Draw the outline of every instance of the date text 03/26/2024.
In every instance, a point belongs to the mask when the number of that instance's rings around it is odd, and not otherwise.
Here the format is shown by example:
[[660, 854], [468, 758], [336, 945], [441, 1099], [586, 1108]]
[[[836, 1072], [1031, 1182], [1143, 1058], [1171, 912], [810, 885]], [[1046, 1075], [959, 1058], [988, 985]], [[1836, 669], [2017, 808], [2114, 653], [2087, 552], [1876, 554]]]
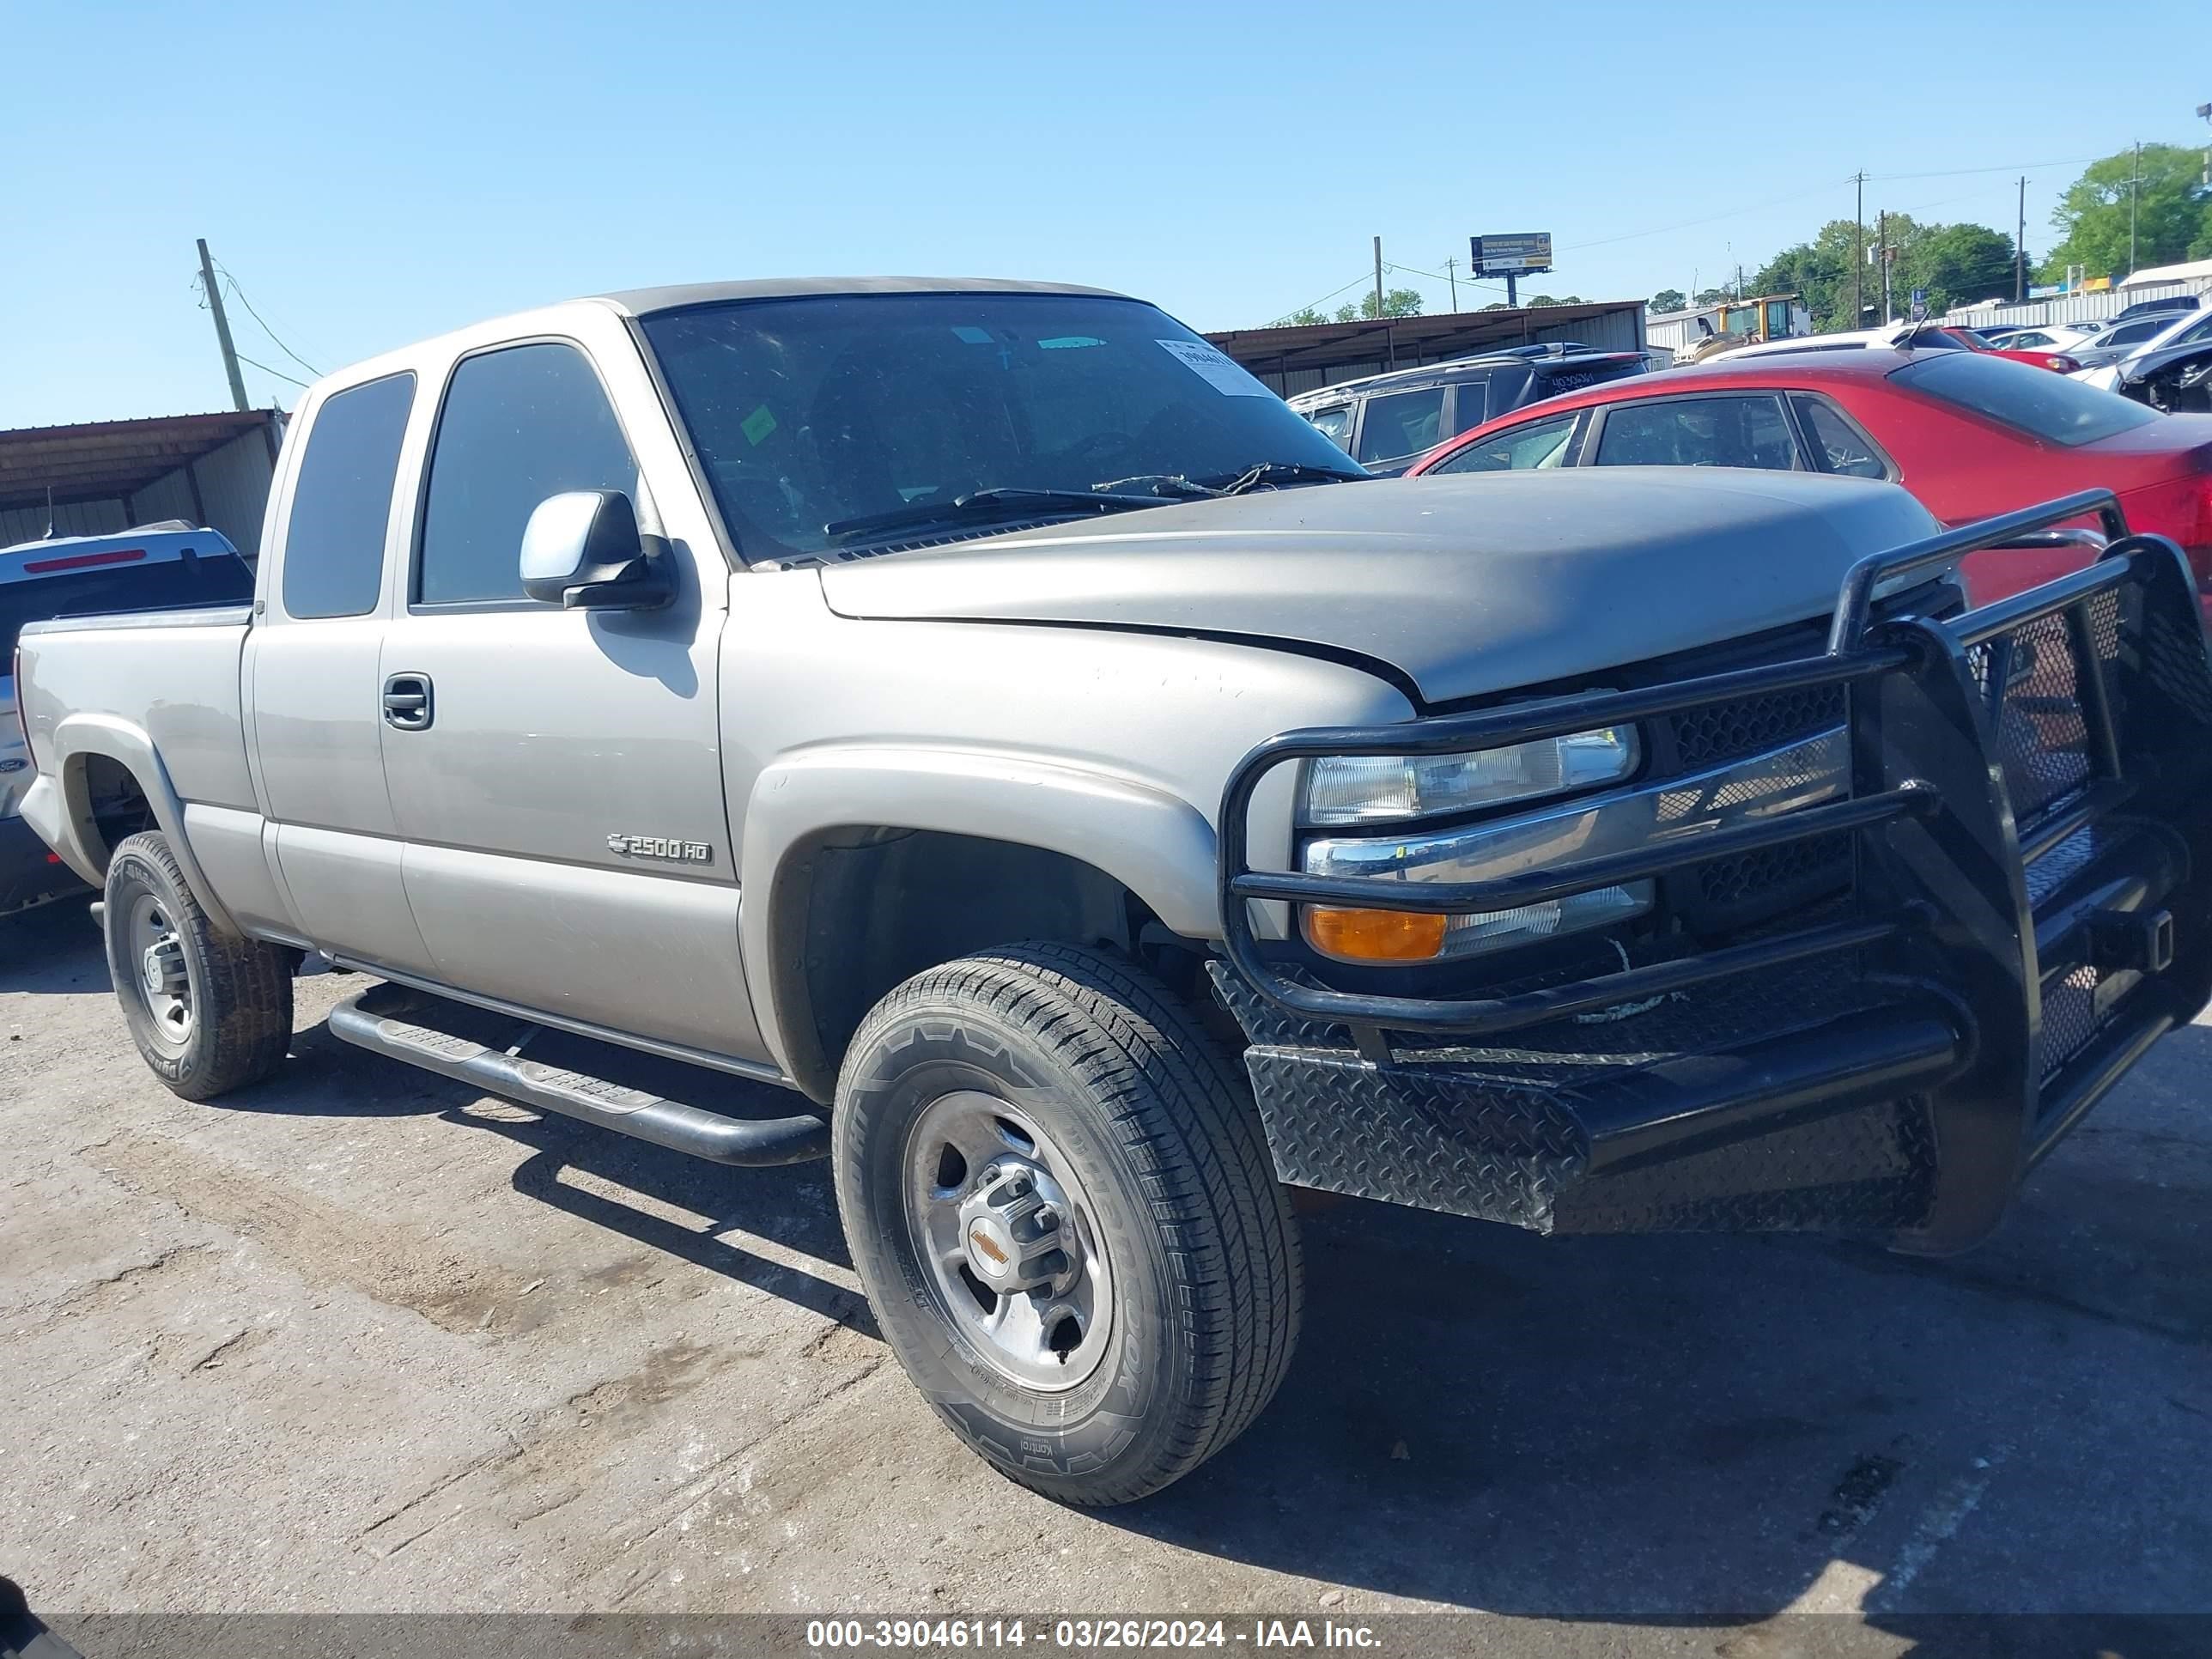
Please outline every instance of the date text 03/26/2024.
[[1081, 1652], [1244, 1647], [1258, 1650], [1321, 1649], [1377, 1650], [1382, 1644], [1378, 1634], [1367, 1626], [1299, 1619], [1251, 1619], [1237, 1624], [1222, 1619], [1070, 1619], [1028, 1620], [1006, 1618], [938, 1620], [823, 1620], [809, 1621], [805, 1634], [807, 1649], [823, 1652], [853, 1650], [1021, 1649], [1033, 1641], [1050, 1649]]

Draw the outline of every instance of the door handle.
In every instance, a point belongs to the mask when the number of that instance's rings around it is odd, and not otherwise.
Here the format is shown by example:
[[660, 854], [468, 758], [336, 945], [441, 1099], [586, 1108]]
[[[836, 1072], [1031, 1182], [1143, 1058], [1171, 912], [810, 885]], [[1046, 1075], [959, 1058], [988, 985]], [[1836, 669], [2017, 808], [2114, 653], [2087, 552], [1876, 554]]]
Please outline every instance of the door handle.
[[405, 731], [419, 731], [431, 726], [434, 715], [433, 689], [428, 676], [418, 673], [400, 673], [389, 676], [384, 683], [381, 701], [384, 720], [394, 728]]

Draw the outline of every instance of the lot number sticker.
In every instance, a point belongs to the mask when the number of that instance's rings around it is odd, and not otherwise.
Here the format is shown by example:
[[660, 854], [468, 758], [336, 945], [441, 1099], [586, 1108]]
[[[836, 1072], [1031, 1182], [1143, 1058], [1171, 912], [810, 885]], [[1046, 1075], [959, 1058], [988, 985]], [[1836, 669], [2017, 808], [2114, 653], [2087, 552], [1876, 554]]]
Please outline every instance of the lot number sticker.
[[1273, 397], [1273, 393], [1215, 347], [1203, 341], [1161, 339], [1156, 343], [1224, 395]]

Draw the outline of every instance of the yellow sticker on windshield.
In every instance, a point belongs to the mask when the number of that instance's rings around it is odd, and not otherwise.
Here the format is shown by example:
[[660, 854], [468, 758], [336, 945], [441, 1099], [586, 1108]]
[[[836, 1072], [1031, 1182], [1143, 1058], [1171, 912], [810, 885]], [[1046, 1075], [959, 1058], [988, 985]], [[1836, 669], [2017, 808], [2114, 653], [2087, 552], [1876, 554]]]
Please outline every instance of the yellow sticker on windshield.
[[768, 407], [764, 404], [756, 408], [741, 423], [740, 430], [751, 446], [757, 447], [775, 430], [778, 423]]

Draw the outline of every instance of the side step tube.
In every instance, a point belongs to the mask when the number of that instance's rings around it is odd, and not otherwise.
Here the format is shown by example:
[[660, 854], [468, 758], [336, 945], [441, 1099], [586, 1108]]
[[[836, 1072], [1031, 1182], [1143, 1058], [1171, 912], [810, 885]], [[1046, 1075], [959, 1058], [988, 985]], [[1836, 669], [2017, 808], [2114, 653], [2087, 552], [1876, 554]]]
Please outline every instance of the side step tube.
[[406, 1018], [428, 1000], [396, 988], [378, 983], [334, 1006], [327, 1020], [333, 1035], [351, 1044], [436, 1073], [537, 1109], [574, 1118], [712, 1162], [735, 1166], [778, 1166], [826, 1157], [830, 1134], [826, 1120], [811, 1113], [771, 1120], [736, 1119], [579, 1072], [526, 1060]]

